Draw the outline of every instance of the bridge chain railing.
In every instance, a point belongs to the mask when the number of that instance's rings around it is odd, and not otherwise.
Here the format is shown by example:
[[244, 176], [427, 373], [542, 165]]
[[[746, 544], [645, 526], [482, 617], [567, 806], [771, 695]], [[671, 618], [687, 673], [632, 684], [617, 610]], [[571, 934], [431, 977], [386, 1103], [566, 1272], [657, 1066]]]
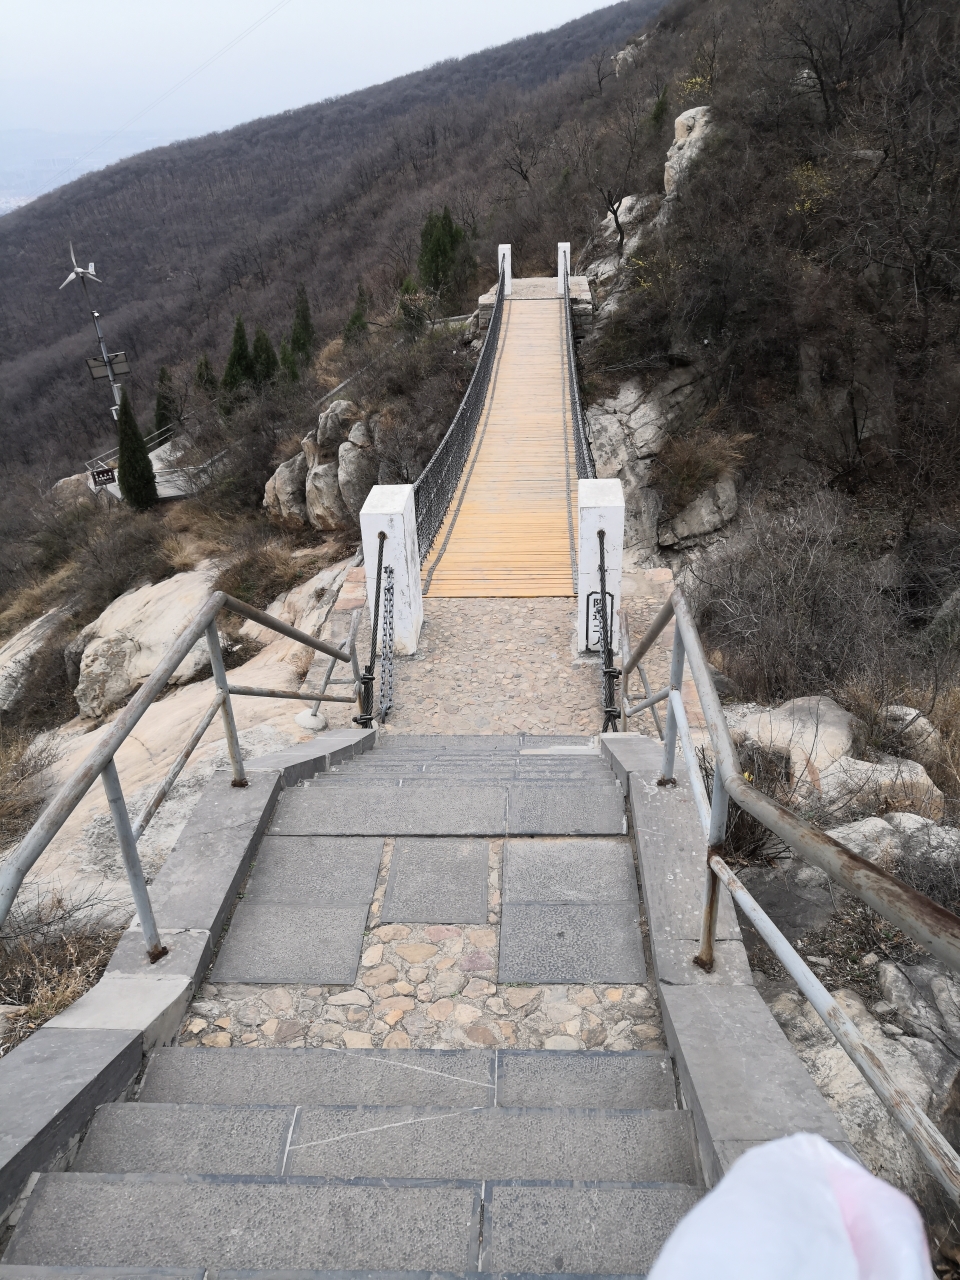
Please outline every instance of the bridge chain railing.
[[441, 528], [466, 464], [485, 402], [494, 364], [502, 318], [505, 294], [505, 275], [501, 266], [496, 300], [480, 355], [468, 388], [451, 425], [414, 487], [417, 530], [421, 564], [425, 561]]
[[[382, 724], [393, 704], [394, 630], [394, 572], [392, 566], [384, 566], [384, 550], [387, 539], [386, 531], [378, 533], [378, 558], [375, 585], [369, 660], [360, 678], [360, 711], [352, 720], [361, 727], [369, 728], [374, 720], [374, 690], [378, 641], [380, 646], [381, 658], [380, 693], [376, 718]], [[382, 634], [379, 630], [382, 616]]]
[[[818, 868], [954, 971], [960, 973], [960, 918], [879, 867], [855, 853], [747, 781], [718, 696], [689, 604], [680, 588], [675, 588], [644, 636], [622, 664], [621, 728], [626, 729], [628, 717], [666, 702], [666, 723], [662, 726], [663, 760], [658, 786], [676, 785], [675, 758], [679, 737], [705, 841], [703, 915], [699, 950], [692, 961], [707, 972], [713, 970], [720, 883], [726, 886], [738, 906], [776, 956], [871, 1087], [914, 1144], [925, 1163], [955, 1203], [960, 1204], [960, 1157], [910, 1094], [892, 1077], [886, 1064], [723, 859], [729, 799], [750, 814], [806, 862]], [[685, 665], [689, 666], [715, 757], [710, 795], [702, 777], [681, 692]], [[643, 657], [672, 619], [675, 624], [669, 685], [653, 695], [642, 665]], [[635, 668], [641, 675], [646, 697], [635, 705], [628, 702], [628, 678]]]
[[[101, 779], [114, 823], [127, 876], [150, 962], [154, 963], [167, 953], [159, 934], [137, 848], [138, 840], [160, 807], [218, 711], [222, 716], [234, 787], [248, 786], [232, 704], [234, 696], [271, 697], [313, 702], [315, 711], [321, 702], [356, 703], [363, 683], [356, 651], [356, 635], [362, 611], [355, 609], [346, 649], [314, 637], [219, 591], [211, 593], [194, 618], [177, 636], [161, 662], [114, 721], [107, 733], [54, 795], [28, 833], [0, 867], [0, 924], [2, 928], [25, 878], [97, 779]], [[195, 645], [205, 638], [217, 693], [137, 819], [131, 821], [116, 764], [115, 755]], [[229, 684], [216, 620], [221, 610], [228, 610], [330, 657], [330, 668], [319, 693], [238, 686]], [[352, 669], [352, 694], [339, 695], [325, 692], [334, 666], [339, 662]]]
[[587, 434], [580, 394], [569, 285], [569, 272], [564, 261], [564, 302], [566, 341], [566, 354], [570, 403], [573, 426], [574, 445], [577, 475], [579, 479], [596, 479], [596, 470]]

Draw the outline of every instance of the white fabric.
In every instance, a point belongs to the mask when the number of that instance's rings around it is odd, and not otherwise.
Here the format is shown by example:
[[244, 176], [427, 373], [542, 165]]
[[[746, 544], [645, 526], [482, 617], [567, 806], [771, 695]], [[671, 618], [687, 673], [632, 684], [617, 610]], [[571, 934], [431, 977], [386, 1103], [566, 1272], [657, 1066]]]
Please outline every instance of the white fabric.
[[677, 1226], [649, 1274], [648, 1280], [801, 1280], [934, 1280], [921, 1217], [910, 1198], [843, 1155], [818, 1135], [800, 1134], [753, 1148], [738, 1159], [724, 1178]]

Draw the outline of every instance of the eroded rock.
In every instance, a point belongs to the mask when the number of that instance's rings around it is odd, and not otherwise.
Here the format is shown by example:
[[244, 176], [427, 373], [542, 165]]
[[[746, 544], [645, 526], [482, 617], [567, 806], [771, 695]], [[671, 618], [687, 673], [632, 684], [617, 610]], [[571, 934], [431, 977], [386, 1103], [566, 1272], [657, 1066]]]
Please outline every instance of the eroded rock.
[[777, 708], [767, 708], [743, 717], [732, 731], [735, 741], [741, 745], [756, 744], [764, 751], [789, 760], [790, 770], [789, 785], [800, 794], [809, 794], [811, 789], [819, 789], [821, 772], [848, 753], [852, 747], [856, 718], [842, 708], [832, 698], [821, 696], [792, 699]]
[[676, 516], [661, 527], [657, 533], [660, 546], [676, 549], [686, 546], [721, 528], [733, 518], [738, 508], [736, 485], [732, 476], [724, 475], [691, 502]]
[[916, 709], [902, 705], [891, 705], [881, 709], [880, 716], [888, 729], [896, 734], [905, 753], [928, 769], [949, 763], [949, 757], [943, 737], [930, 721]]
[[668, 151], [664, 172], [664, 188], [667, 196], [674, 195], [680, 182], [701, 149], [711, 129], [711, 110], [708, 105], [689, 109], [675, 119], [675, 140]]
[[877, 761], [859, 760], [843, 755], [820, 772], [820, 791], [824, 805], [833, 814], [868, 812], [907, 811], [938, 820], [944, 815], [944, 796], [918, 762], [882, 754]]
[[50, 634], [67, 615], [67, 610], [60, 608], [48, 611], [19, 631], [0, 647], [0, 712], [6, 713], [12, 710], [19, 700], [35, 654], [41, 649]]
[[351, 523], [351, 514], [342, 498], [338, 480], [338, 462], [329, 462], [312, 467], [307, 473], [305, 485], [305, 497], [308, 520], [314, 527], [324, 531], [330, 531], [348, 527]]
[[308, 469], [306, 454], [302, 451], [279, 467], [266, 484], [263, 506], [273, 514], [284, 517], [294, 517], [306, 523], [308, 518], [305, 496], [305, 485]]
[[347, 440], [339, 446], [337, 473], [339, 488], [342, 500], [354, 522], [358, 521], [360, 511], [372, 487], [378, 482], [379, 462], [367, 424], [363, 422], [356, 422], [350, 431]]

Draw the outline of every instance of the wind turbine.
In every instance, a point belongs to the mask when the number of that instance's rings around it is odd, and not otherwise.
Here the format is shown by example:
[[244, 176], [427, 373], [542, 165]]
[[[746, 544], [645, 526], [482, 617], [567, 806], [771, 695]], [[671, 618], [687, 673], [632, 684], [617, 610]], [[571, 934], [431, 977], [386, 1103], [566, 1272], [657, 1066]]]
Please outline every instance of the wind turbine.
[[[118, 379], [118, 374], [131, 372], [124, 352], [108, 354], [100, 323], [100, 313], [91, 306], [91, 311], [97, 334], [103, 362], [95, 358], [86, 360], [91, 373], [95, 380], [105, 376], [109, 378], [115, 403], [111, 410], [112, 416], [116, 420], [121, 399], [121, 388]], [[77, 263], [72, 242], [70, 242], [70, 253], [73, 269], [61, 286], [61, 290], [74, 279], [79, 279], [83, 287], [86, 301], [90, 304], [87, 280], [103, 283], [95, 274], [95, 265], [92, 261], [86, 269]]]

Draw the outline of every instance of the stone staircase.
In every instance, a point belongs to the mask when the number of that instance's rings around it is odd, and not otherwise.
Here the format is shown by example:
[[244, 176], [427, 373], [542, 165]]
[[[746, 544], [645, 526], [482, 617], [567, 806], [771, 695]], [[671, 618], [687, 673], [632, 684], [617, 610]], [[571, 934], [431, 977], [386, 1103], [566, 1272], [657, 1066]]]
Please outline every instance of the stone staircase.
[[[40, 1174], [0, 1264], [0, 1280], [18, 1276], [265, 1275], [644, 1275], [673, 1227], [703, 1192], [691, 1114], [680, 1107], [672, 1060], [659, 1050], [610, 1052], [465, 1048], [390, 1049], [161, 1048], [152, 1054], [134, 1099], [100, 1107], [69, 1171]], [[470, 902], [455, 883], [461, 866], [449, 849], [459, 839], [467, 874], [476, 837], [505, 841], [502, 917], [481, 900], [476, 922], [498, 921], [501, 972], [510, 934], [516, 982], [578, 982], [635, 981], [643, 964], [639, 900], [621, 787], [610, 768], [584, 740], [519, 738], [396, 738], [283, 794], [227, 937], [232, 982], [290, 981], [253, 970], [265, 962], [257, 931], [288, 914], [292, 947], [315, 981], [328, 983], [324, 937], [305, 947], [304, 932], [319, 918], [357, 977], [364, 934], [380, 920], [368, 917], [383, 838], [412, 837], [411, 875], [436, 863], [450, 878], [450, 902]], [[561, 965], [556, 979], [524, 974], [524, 965]], [[521, 943], [532, 929], [540, 945], [531, 953]], [[268, 963], [283, 965], [282, 937]]]

